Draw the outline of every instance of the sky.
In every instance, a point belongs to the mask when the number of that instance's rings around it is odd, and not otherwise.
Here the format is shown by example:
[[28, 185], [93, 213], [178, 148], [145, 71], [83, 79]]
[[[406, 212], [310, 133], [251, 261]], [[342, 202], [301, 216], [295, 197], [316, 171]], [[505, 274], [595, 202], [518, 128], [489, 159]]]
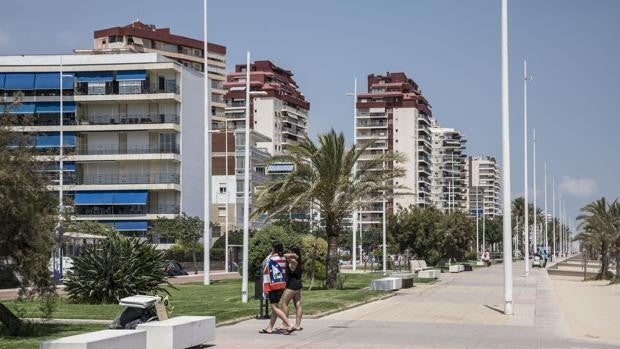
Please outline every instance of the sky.
[[[209, 41], [227, 46], [228, 71], [245, 61], [245, 52], [250, 50], [253, 60], [269, 60], [293, 72], [302, 92], [311, 103], [310, 132], [312, 137], [333, 128], [352, 140], [352, 99], [344, 94], [353, 91], [353, 78], [358, 78], [358, 91], [366, 91], [367, 74], [403, 71], [419, 84], [433, 108], [433, 115], [443, 127], [457, 128], [468, 138], [467, 153], [474, 156], [485, 155], [495, 156], [501, 164], [500, 48], [500, 0], [322, 0], [302, 1], [280, 0], [210, 0], [208, 12]], [[620, 116], [615, 103], [620, 97], [620, 0], [509, 0], [509, 38], [511, 189], [514, 198], [524, 193], [523, 168], [523, 60], [527, 59], [528, 70], [534, 77], [528, 85], [528, 121], [531, 151], [532, 127], [537, 129], [537, 205], [544, 207], [544, 162], [549, 166], [548, 203], [551, 212], [551, 178], [555, 178], [565, 201], [569, 217], [575, 217], [582, 206], [602, 196], [615, 200], [620, 194], [618, 181], [620, 170]], [[91, 48], [94, 30], [127, 24], [136, 19], [161, 27], [170, 27], [173, 33], [202, 39], [202, 0], [108, 0], [100, 2], [77, 0], [3, 0], [0, 16], [0, 55], [70, 53], [73, 48]], [[532, 157], [530, 152], [530, 193], [533, 193]]]

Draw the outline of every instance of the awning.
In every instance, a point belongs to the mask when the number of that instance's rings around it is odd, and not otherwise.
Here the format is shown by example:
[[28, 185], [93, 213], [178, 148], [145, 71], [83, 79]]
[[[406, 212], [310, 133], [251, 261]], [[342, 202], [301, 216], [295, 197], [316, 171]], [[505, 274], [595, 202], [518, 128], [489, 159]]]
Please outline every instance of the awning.
[[116, 75], [116, 79], [117, 81], [130, 80], [146, 80], [146, 71], [144, 70], [133, 70], [131, 71], [118, 71]]
[[34, 88], [34, 84], [35, 74], [33, 73], [6, 73], [4, 85], [4, 90], [31, 90]]
[[[55, 148], [60, 147], [60, 133], [52, 133], [50, 134], [39, 134], [35, 136], [35, 143], [37, 148]], [[70, 132], [64, 132], [63, 135], [63, 145], [66, 147], [75, 147], [76, 143], [76, 135]]]
[[103, 82], [112, 81], [113, 79], [113, 73], [111, 72], [84, 72], [82, 73], [76, 73], [76, 81], [79, 82]]
[[114, 224], [115, 229], [119, 231], [147, 231], [148, 227], [148, 222], [146, 221], [115, 221]]
[[76, 170], [76, 164], [73, 162], [63, 162], [63, 171], [68, 172], [75, 172]]
[[[58, 90], [60, 85], [60, 72], [52, 72], [50, 73], [36, 73], [34, 88], [36, 90]], [[63, 89], [73, 89], [74, 75], [72, 74], [67, 74], [63, 73]]]
[[116, 191], [114, 197], [114, 201], [113, 199], [115, 205], [146, 205], [147, 201], [147, 197], [148, 191]]
[[[58, 171], [60, 166], [60, 162], [54, 162], [52, 163], [46, 163], [42, 168], [43, 171]], [[63, 162], [64, 173], [65, 172], [74, 172], [76, 169], [76, 164], [73, 162]]]
[[31, 114], [35, 113], [35, 104], [31, 103], [21, 103], [17, 105], [13, 105], [9, 104], [8, 107], [8, 112], [11, 114]]
[[6, 74], [2, 73], [0, 73], [0, 89], [3, 89], [4, 88], [5, 78]]
[[[36, 104], [36, 113], [40, 114], [43, 113], [60, 113], [60, 102], [40, 102]], [[76, 106], [74, 102], [63, 102], [63, 113], [75, 113], [76, 110]]]
[[273, 163], [275, 164], [270, 164], [267, 169], [268, 174], [269, 173], [289, 173], [293, 172], [294, 168], [294, 164], [288, 163]]
[[148, 193], [147, 191], [81, 191], [76, 192], [74, 201], [75, 205], [146, 205]]

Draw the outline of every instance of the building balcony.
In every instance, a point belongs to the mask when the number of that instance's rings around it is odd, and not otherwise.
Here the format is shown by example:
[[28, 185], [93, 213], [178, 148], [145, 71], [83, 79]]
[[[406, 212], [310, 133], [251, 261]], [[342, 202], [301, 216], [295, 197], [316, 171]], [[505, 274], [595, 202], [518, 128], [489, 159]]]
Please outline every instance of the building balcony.
[[389, 137], [388, 136], [387, 132], [382, 132], [378, 133], [360, 133], [357, 135], [357, 139], [386, 139]]
[[160, 173], [152, 173], [150, 174], [129, 174], [125, 175], [111, 174], [98, 174], [77, 176], [76, 185], [102, 185], [125, 184], [180, 184], [180, 174]]
[[358, 120], [357, 124], [357, 128], [387, 128], [387, 121], [383, 120], [376, 120], [370, 121], [362, 120]]
[[180, 149], [178, 145], [145, 146], [137, 146], [119, 147], [118, 144], [111, 144], [109, 145], [99, 145], [91, 147], [78, 147], [75, 152], [75, 155], [104, 155], [127, 154], [161, 154], [165, 153], [180, 154]]
[[74, 92], [74, 96], [112, 95], [124, 95], [147, 94], [153, 94], [168, 93], [179, 94], [180, 90], [179, 86], [175, 80], [167, 80], [162, 84], [148, 84], [144, 80], [140, 81], [134, 81], [130, 84], [119, 84], [119, 82], [107, 82], [103, 84], [92, 85], [92, 84], [77, 82]]
[[162, 205], [154, 207], [151, 207], [139, 205], [133, 205], [129, 206], [75, 206], [75, 210], [74, 214], [79, 221], [80, 218], [90, 220], [102, 218], [103, 219], [133, 218], [135, 219], [146, 218], [150, 215], [155, 216], [152, 218], [163, 215], [175, 215], [180, 213], [180, 207], [177, 205]]

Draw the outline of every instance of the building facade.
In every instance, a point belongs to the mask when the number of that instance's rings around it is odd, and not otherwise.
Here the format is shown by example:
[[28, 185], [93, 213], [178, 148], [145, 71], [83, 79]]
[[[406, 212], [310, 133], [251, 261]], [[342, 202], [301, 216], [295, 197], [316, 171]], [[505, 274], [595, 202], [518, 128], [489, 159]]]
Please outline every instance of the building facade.
[[[272, 155], [284, 154], [286, 146], [297, 143], [307, 136], [308, 128], [310, 103], [305, 99], [293, 77], [293, 72], [277, 66], [270, 61], [255, 61], [250, 66], [250, 89], [253, 94], [261, 94], [251, 98], [250, 104], [250, 127], [271, 140], [259, 143], [258, 146], [264, 148]], [[245, 128], [245, 108], [246, 64], [235, 66], [235, 72], [229, 74], [225, 85], [226, 119], [227, 127], [236, 129]]]
[[431, 128], [431, 139], [432, 143], [431, 160], [431, 201], [434, 206], [443, 212], [465, 212], [467, 209], [467, 174], [465, 168], [466, 157], [465, 152], [465, 148], [466, 140], [460, 132], [452, 128], [441, 128], [438, 123], [434, 122]]
[[[136, 20], [128, 25], [108, 28], [94, 31], [94, 52], [100, 53], [126, 51], [133, 52], [154, 52], [168, 58], [196, 71], [204, 72], [204, 41], [173, 34], [169, 28], [157, 28], [153, 25], [145, 24]], [[212, 43], [208, 43], [207, 50], [207, 68], [211, 91], [211, 108], [215, 123], [223, 118], [225, 106], [224, 101], [224, 83], [226, 79], [226, 47]], [[76, 50], [77, 54], [84, 51], [91, 54], [90, 50]]]
[[473, 216], [481, 215], [492, 218], [502, 214], [502, 208], [500, 199], [501, 187], [499, 168], [494, 157], [484, 156], [486, 157], [469, 157], [466, 163], [467, 171], [468, 193], [468, 206], [469, 214]]
[[[396, 184], [408, 187], [409, 195], [396, 196], [385, 203], [387, 212], [393, 212], [400, 207], [407, 207], [411, 205], [419, 205], [426, 206], [431, 204], [431, 135], [430, 131], [432, 119], [431, 106], [422, 94], [418, 85], [404, 73], [387, 73], [383, 75], [372, 74], [368, 76], [368, 91], [357, 95], [356, 108], [356, 145], [362, 147], [375, 140], [374, 144], [366, 149], [358, 161], [363, 162], [385, 153], [402, 153], [408, 158], [404, 164], [385, 163], [385, 167], [400, 166], [406, 170], [406, 176], [398, 179]], [[383, 214], [383, 202], [370, 200], [361, 210], [359, 219], [362, 229], [375, 228], [381, 225]]]
[[[43, 151], [39, 159], [48, 165], [53, 182], [51, 190], [59, 192], [60, 156], [61, 143], [63, 151], [63, 189], [69, 205], [73, 206], [74, 220], [91, 220], [111, 224], [118, 230], [129, 234], [144, 235], [157, 217], [173, 217], [181, 212], [203, 217], [203, 155], [204, 143], [203, 91], [202, 74], [154, 53], [126, 53], [128, 54], [82, 55], [0, 56], [0, 93], [6, 106], [18, 95], [23, 94], [19, 108], [9, 108], [7, 112], [30, 117], [27, 125], [15, 128], [15, 132], [26, 132], [32, 135], [37, 149]], [[63, 136], [61, 141], [60, 117], [63, 121]], [[62, 68], [62, 87], [60, 82]]]

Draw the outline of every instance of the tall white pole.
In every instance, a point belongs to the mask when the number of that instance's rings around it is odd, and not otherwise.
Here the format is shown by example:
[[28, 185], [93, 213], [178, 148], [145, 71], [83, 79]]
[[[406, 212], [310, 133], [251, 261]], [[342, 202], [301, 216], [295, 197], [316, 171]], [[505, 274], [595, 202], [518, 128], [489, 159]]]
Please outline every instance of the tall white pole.
[[225, 118], [225, 184], [226, 191], [225, 194], [226, 209], [225, 214], [226, 214], [225, 221], [225, 271], [230, 273], [229, 266], [229, 189], [228, 182], [229, 184], [228, 171], [228, 122]]
[[246, 87], [245, 110], [245, 140], [244, 177], [244, 211], [243, 234], [243, 264], [242, 293], [242, 303], [248, 303], [248, 281], [249, 273], [248, 269], [249, 247], [249, 193], [250, 187], [249, 183], [250, 167], [250, 106], [251, 102], [250, 97], [250, 71], [251, 67], [250, 58], [250, 53], [248, 50], [246, 57]]
[[525, 59], [523, 63], [524, 75], [524, 236], [524, 249], [525, 271], [526, 278], [529, 274], [529, 216], [528, 185], [528, 138], [527, 115], [527, 85], [529, 78], [527, 74], [527, 63]]
[[503, 222], [503, 253], [504, 275], [504, 313], [507, 315], [513, 315], [513, 286], [512, 275], [511, 216], [511, 193], [510, 170], [509, 118], [508, 69], [508, 23], [507, 0], [502, 0], [501, 13], [501, 41], [502, 93], [502, 138], [503, 202], [504, 211]]
[[62, 55], [60, 55], [60, 73], [59, 77], [60, 87], [59, 106], [60, 104], [59, 131], [60, 140], [59, 149], [59, 212], [58, 235], [58, 242], [59, 274], [59, 279], [62, 279], [63, 271], [62, 248], [62, 238], [63, 228], [62, 224], [64, 211], [64, 142], [64, 131], [63, 88], [63, 68]]
[[484, 192], [484, 188], [483, 190], [482, 203], [482, 244], [481, 249], [483, 253], [485, 249], [486, 251], [486, 242], [485, 235], [486, 231], [485, 227], [486, 209]]
[[[383, 260], [383, 274], [386, 275], [387, 273], [387, 253], [386, 230], [386, 203], [385, 192], [384, 190], [384, 195], [382, 205], [383, 203], [382, 225], [382, 240], [383, 246], [382, 250]], [[383, 163], [383, 169], [385, 169], [385, 160]], [[385, 148], [384, 150], [384, 156], [385, 154]]]
[[563, 226], [562, 217], [562, 196], [560, 191], [559, 195], [558, 204], [558, 213], [559, 233], [559, 242], [558, 240], [559, 246], [559, 252], [560, 258], [562, 255], [563, 249], [562, 242], [562, 231], [563, 229], [562, 224]]
[[549, 254], [548, 233], [548, 220], [547, 193], [547, 164], [545, 161], [544, 166], [544, 225], [544, 240], [545, 238], [544, 247], [547, 254], [548, 255]]
[[480, 186], [477, 186], [476, 189], [476, 244], [477, 260], [480, 260], [479, 230], [479, 214], [480, 210], [479, 201], [479, 196], [480, 192], [479, 190]]
[[552, 178], [552, 237], [553, 243], [552, 241], [553, 253], [553, 260], [555, 261], [557, 256], [556, 243], [556, 225], [555, 218], [556, 220], [555, 214], [556, 216], [555, 207], [555, 178]]
[[533, 234], [534, 252], [536, 255], [538, 251], [537, 228], [537, 204], [536, 171], [536, 140], [535, 127], [533, 130]]
[[[358, 213], [356, 204], [353, 211], [352, 228], [352, 270], [356, 272], [357, 256], [357, 217]], [[357, 140], [357, 120], [356, 122], [357, 112], [356, 104], [357, 96], [357, 78], [355, 78], [354, 81], [353, 106], [353, 144], [356, 150]], [[353, 177], [356, 177], [357, 161], [353, 167]]]
[[203, 52], [204, 67], [203, 72], [204, 98], [204, 189], [204, 205], [203, 248], [204, 252], [203, 263], [204, 274], [203, 281], [204, 285], [210, 285], [210, 258], [211, 234], [210, 222], [211, 200], [211, 113], [209, 104], [210, 98], [210, 91], [208, 78], [207, 59], [208, 52], [207, 31], [207, 0], [203, 0], [204, 13], [203, 18], [204, 43]]

